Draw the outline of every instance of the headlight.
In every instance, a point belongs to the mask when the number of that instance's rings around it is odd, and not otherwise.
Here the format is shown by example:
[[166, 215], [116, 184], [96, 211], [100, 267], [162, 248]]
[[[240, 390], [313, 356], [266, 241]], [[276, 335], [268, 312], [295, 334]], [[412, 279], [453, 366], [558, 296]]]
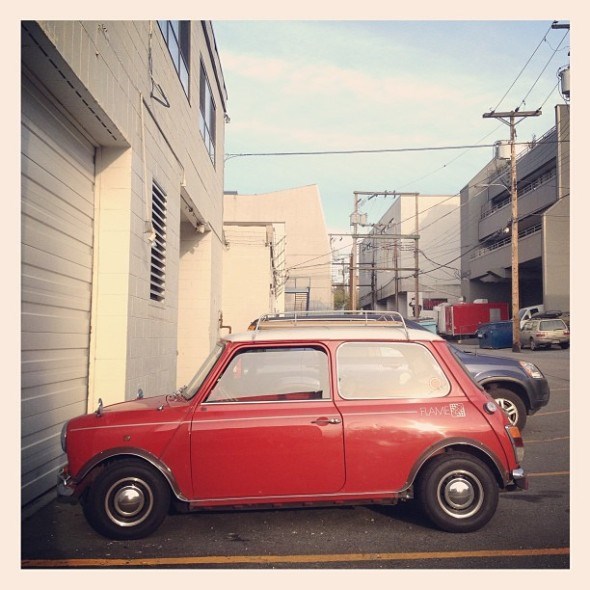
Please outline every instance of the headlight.
[[67, 431], [68, 421], [66, 421], [63, 426], [61, 432], [60, 440], [62, 449], [65, 454], [67, 451]]
[[523, 361], [519, 361], [520, 364], [525, 372], [532, 378], [540, 379], [545, 377], [544, 376], [538, 367], [534, 364], [530, 362]]

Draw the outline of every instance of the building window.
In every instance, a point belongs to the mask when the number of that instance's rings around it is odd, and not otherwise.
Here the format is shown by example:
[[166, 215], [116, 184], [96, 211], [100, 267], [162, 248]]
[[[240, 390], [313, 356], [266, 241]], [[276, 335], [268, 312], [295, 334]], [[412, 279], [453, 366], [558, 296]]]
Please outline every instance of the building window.
[[182, 86], [187, 97], [189, 97], [189, 77], [190, 33], [190, 21], [173, 21], [159, 20], [158, 24], [167, 45]]
[[204, 68], [203, 63], [201, 63], [200, 76], [200, 132], [210, 157], [213, 164], [215, 164], [215, 120], [216, 110], [212, 95], [210, 86]]
[[152, 223], [155, 233], [155, 238], [152, 244], [151, 254], [150, 275], [150, 298], [155, 301], [163, 301], [165, 289], [166, 259], [166, 195], [162, 189], [155, 183], [152, 185]]

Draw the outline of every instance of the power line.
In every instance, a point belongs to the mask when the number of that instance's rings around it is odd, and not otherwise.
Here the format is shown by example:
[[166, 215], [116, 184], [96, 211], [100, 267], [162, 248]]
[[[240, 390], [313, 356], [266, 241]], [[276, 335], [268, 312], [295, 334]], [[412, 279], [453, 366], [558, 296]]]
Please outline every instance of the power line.
[[506, 92], [502, 97], [496, 106], [492, 111], [496, 111], [502, 102], [506, 97], [510, 91], [514, 86], [538, 50], [543, 43], [546, 39], [547, 35], [551, 30], [552, 28], [551, 24], [548, 29], [539, 43], [525, 64], [515, 79]]
[[561, 45], [569, 33], [569, 31], [565, 33], [565, 34], [561, 40], [557, 48], [553, 52], [553, 53], [549, 59], [533, 84], [521, 102], [521, 106], [526, 104], [526, 100], [536, 85], [550, 63], [559, 49]]
[[313, 151], [285, 152], [272, 152], [230, 153], [225, 155], [225, 161], [238, 157], [257, 157], [280, 156], [328, 155], [352, 155], [367, 154], [390, 153], [419, 152], [452, 150], [463, 149], [488, 148], [494, 147], [494, 144], [481, 144], [477, 145], [439, 146], [408, 148], [391, 148], [358, 150], [335, 150]]

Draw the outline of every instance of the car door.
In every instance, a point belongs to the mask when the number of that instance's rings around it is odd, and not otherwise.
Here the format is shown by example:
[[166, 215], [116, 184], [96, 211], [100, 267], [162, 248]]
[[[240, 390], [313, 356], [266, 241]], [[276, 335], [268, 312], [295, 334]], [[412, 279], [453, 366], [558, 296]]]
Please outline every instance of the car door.
[[480, 413], [472, 407], [461, 388], [450, 380], [439, 362], [428, 348], [417, 342], [349, 342], [341, 344], [336, 355], [339, 399], [338, 406], [343, 416], [347, 463], [347, 493], [385, 493], [401, 490], [409, 484], [413, 468], [425, 453], [450, 438], [461, 436], [468, 430], [477, 438], [481, 432], [489, 432], [489, 425]]
[[236, 351], [217, 380], [196, 408], [191, 425], [191, 456], [193, 487], [196, 500], [251, 498], [260, 502], [267, 498], [290, 496], [307, 496], [337, 492], [345, 482], [343, 434], [342, 419], [332, 399], [329, 374], [329, 359], [326, 351], [318, 346], [244, 346]]

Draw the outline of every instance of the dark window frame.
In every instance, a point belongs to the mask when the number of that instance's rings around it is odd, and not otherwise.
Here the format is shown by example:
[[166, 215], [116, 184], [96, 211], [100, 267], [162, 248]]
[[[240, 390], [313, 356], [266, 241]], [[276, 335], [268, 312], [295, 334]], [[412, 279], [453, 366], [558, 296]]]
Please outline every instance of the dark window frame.
[[201, 60], [200, 65], [199, 88], [199, 130], [212, 163], [215, 167], [216, 137], [216, 105], [203, 61]]
[[167, 46], [182, 87], [188, 99], [190, 100], [190, 21], [178, 21], [158, 20], [158, 25], [163, 36]]

